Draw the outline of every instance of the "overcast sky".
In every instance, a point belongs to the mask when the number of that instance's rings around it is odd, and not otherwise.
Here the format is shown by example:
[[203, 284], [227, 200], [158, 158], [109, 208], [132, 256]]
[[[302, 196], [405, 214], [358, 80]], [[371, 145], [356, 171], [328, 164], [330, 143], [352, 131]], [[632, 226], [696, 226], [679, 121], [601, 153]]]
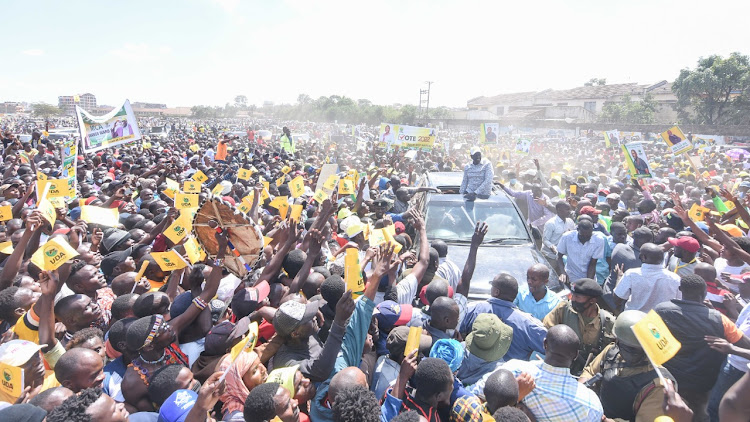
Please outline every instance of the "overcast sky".
[[434, 81], [430, 105], [465, 106], [468, 99], [482, 95], [580, 86], [591, 77], [606, 78], [609, 83], [637, 82], [647, 84], [674, 79], [681, 68], [694, 67], [698, 57], [739, 51], [748, 55], [750, 37], [742, 20], [750, 11], [750, 2], [634, 0], [480, 1], [365, 1], [270, 0], [266, 1], [204, 0], [103, 2], [102, 1], [3, 1], [3, 41], [0, 48], [5, 63], [0, 72], [0, 101], [43, 101], [56, 104], [58, 95], [92, 92], [101, 104], [114, 105], [124, 100], [165, 103], [169, 106], [222, 105], [241, 93], [258, 106], [265, 101], [293, 103], [301, 92], [314, 97], [336, 94], [368, 99], [378, 104], [417, 103], [424, 80]]

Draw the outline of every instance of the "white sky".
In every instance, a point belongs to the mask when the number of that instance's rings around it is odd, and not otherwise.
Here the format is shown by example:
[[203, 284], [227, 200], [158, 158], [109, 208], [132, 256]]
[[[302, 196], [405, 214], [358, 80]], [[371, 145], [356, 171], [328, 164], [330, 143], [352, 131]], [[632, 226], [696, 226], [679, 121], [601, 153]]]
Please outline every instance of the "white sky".
[[265, 100], [292, 103], [302, 92], [314, 97], [336, 94], [368, 99], [378, 104], [417, 103], [424, 80], [434, 81], [430, 105], [465, 106], [468, 99], [482, 95], [580, 86], [591, 77], [606, 78], [609, 83], [639, 82], [645, 84], [674, 79], [681, 68], [694, 67], [699, 57], [713, 54], [750, 53], [749, 35], [743, 22], [750, 11], [750, 2], [732, 1], [584, 0], [516, 2], [496, 1], [418, 1], [205, 0], [137, 1], [118, 3], [91, 1], [5, 2], [2, 13], [4, 38], [0, 51], [6, 60], [0, 75], [0, 101], [43, 101], [56, 104], [58, 95], [92, 92], [101, 104], [115, 105], [125, 99], [165, 103], [169, 106], [222, 105], [241, 93], [258, 106]]

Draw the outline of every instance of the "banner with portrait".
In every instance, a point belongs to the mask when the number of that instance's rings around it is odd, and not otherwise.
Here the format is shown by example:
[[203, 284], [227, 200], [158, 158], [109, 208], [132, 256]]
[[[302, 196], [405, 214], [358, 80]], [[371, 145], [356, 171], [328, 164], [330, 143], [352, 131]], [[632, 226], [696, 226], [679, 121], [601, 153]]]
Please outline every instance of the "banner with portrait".
[[642, 143], [631, 143], [629, 144], [623, 144], [622, 147], [628, 169], [633, 178], [652, 178], [652, 171]]
[[500, 129], [499, 123], [482, 123], [480, 126], [480, 144], [497, 144], [497, 141]]
[[98, 151], [110, 147], [139, 140], [142, 136], [137, 124], [136, 118], [128, 99], [123, 105], [102, 116], [94, 116], [76, 105], [76, 111], [80, 134], [84, 151], [88, 153]]
[[609, 131], [605, 131], [604, 134], [606, 146], [609, 147], [613, 144], [618, 145], [620, 145], [620, 135], [618, 130], [611, 130]]
[[693, 145], [678, 127], [675, 126], [660, 134], [674, 155], [678, 155], [689, 151], [693, 149]]
[[383, 123], [381, 123], [378, 143], [378, 147], [390, 150], [397, 146], [402, 149], [414, 149], [431, 150], [436, 141], [437, 133], [436, 128], [420, 127]]

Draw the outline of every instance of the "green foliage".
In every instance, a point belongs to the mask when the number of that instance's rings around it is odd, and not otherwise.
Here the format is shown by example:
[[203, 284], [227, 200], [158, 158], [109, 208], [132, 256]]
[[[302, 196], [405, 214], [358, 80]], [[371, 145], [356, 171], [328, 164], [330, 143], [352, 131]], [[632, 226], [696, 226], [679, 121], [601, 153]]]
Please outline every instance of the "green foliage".
[[[324, 96], [314, 99], [306, 94], [300, 94], [297, 99], [297, 103], [293, 105], [284, 104], [267, 108], [263, 111], [275, 118], [306, 121], [335, 122], [349, 124], [358, 124], [363, 123], [374, 125], [383, 122], [388, 122], [404, 124], [414, 124], [418, 122], [417, 116], [418, 112], [417, 107], [412, 105], [394, 106], [376, 105], [366, 99], [354, 100], [345, 96], [333, 95], [328, 97]], [[430, 110], [430, 118], [450, 118], [451, 112], [445, 107]]]
[[606, 78], [591, 78], [588, 82], [584, 83], [584, 86], [602, 86], [606, 85]]
[[39, 117], [44, 117], [46, 118], [52, 116], [60, 115], [63, 113], [61, 109], [56, 106], [44, 103], [41, 103], [32, 105], [32, 111], [34, 116]]
[[658, 106], [651, 94], [647, 94], [641, 101], [632, 101], [629, 95], [623, 96], [622, 101], [609, 103], [605, 104], [598, 118], [599, 122], [603, 123], [624, 124], [648, 124], [655, 123], [655, 113]]
[[250, 107], [233, 105], [226, 103], [224, 107], [216, 106], [206, 106], [200, 105], [191, 107], [191, 116], [198, 119], [221, 118], [230, 118], [235, 117], [238, 111], [244, 109], [254, 109], [254, 105]]
[[681, 120], [687, 123], [724, 125], [731, 124], [750, 124], [750, 57], [734, 52], [727, 59], [715, 54], [706, 58], [700, 58], [695, 69], [683, 69], [672, 85], [672, 89], [678, 99], [675, 109], [679, 112]]

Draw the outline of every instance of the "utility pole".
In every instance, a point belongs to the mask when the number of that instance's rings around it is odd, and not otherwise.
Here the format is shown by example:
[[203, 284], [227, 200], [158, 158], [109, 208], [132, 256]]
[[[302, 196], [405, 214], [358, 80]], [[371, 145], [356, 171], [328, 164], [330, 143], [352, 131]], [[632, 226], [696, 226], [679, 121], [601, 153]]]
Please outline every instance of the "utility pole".
[[[435, 82], [431, 81], [424, 81], [428, 85], [426, 89], [420, 89], [420, 116], [426, 119], [430, 118], [429, 117], [429, 108], [430, 92], [431, 84]], [[426, 102], [426, 110], [423, 116], [421, 112], [422, 110], [422, 105]], [[426, 95], [426, 100], [423, 100], [423, 95]]]

